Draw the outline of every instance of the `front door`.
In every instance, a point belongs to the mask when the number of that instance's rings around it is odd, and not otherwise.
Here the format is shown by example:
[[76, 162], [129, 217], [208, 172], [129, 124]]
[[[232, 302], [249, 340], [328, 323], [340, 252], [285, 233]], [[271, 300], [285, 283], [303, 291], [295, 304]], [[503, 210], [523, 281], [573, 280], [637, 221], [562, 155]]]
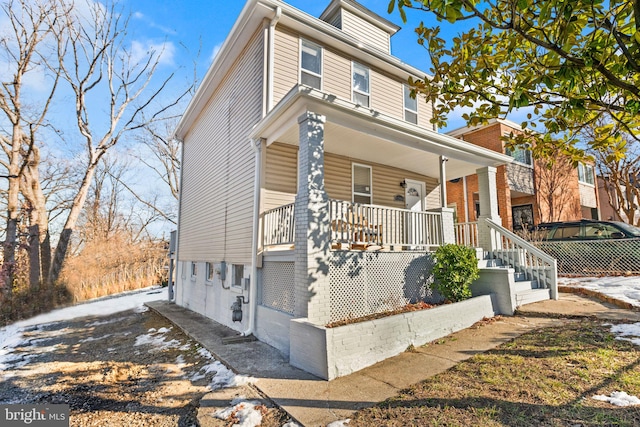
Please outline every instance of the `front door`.
[[426, 239], [426, 225], [421, 219], [418, 213], [424, 211], [425, 183], [408, 179], [405, 179], [406, 186], [405, 191], [405, 201], [406, 209], [411, 210], [406, 215], [405, 228], [406, 226], [407, 243], [412, 245], [425, 243]]

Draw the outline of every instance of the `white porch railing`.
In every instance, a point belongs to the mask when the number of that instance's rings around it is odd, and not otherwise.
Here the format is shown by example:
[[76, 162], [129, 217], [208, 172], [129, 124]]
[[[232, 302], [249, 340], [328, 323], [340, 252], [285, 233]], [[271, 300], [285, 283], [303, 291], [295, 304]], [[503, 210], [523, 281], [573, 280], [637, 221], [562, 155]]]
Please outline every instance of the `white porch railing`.
[[264, 212], [262, 216], [262, 237], [263, 247], [282, 245], [292, 245], [295, 239], [294, 204], [290, 203]]
[[334, 247], [338, 245], [345, 245], [351, 248], [361, 248], [371, 245], [416, 250], [427, 250], [431, 247], [441, 245], [443, 241], [442, 222], [440, 213], [417, 211], [380, 206], [359, 204], [336, 200], [330, 200], [331, 234], [331, 240]]
[[456, 242], [458, 245], [462, 245], [474, 247], [478, 247], [478, 235], [477, 222], [465, 222], [461, 223], [455, 223], [455, 230]]
[[[348, 249], [364, 249], [373, 245], [391, 249], [416, 250], [422, 251], [442, 244], [443, 240], [441, 213], [427, 212], [418, 212], [402, 209], [371, 205], [366, 205], [335, 200], [330, 200], [331, 240], [333, 248]], [[262, 215], [262, 243], [264, 248], [281, 245], [293, 245], [295, 239], [294, 204], [290, 204], [266, 211]]]
[[494, 246], [493, 250], [487, 250], [490, 248], [484, 248], [489, 259], [499, 259], [506, 265], [512, 266], [518, 272], [524, 273], [528, 280], [534, 280], [538, 282], [539, 286], [550, 289], [552, 299], [558, 299], [557, 282], [557, 264], [556, 259], [534, 246], [529, 242], [525, 240], [493, 221], [486, 219], [485, 223], [489, 229], [490, 237], [491, 241]]

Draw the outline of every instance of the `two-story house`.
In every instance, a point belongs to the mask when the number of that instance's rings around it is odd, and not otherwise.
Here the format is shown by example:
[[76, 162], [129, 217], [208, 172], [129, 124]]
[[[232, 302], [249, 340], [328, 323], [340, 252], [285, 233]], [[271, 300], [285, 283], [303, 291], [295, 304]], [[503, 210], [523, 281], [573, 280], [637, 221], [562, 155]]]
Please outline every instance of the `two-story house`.
[[[514, 162], [497, 167], [498, 210], [503, 226], [516, 231], [529, 228], [543, 222], [566, 221], [579, 220], [583, 218], [598, 219], [598, 197], [593, 164], [579, 164], [576, 169], [568, 159], [558, 156], [552, 164], [543, 159], [534, 159], [530, 150], [526, 147], [509, 148], [503, 137], [523, 132], [520, 126], [508, 120], [495, 119], [483, 126], [458, 128], [447, 134], [476, 145], [513, 157]], [[454, 208], [457, 221], [463, 223], [476, 221], [481, 214], [477, 175], [472, 174], [448, 183], [447, 188], [448, 206]]]
[[[408, 344], [433, 339], [433, 334], [416, 338], [406, 324], [386, 330], [388, 337], [381, 339], [365, 328], [346, 344], [334, 329], [324, 328], [331, 322], [392, 310], [411, 302], [437, 297], [429, 289], [433, 259], [430, 250], [444, 243], [455, 241], [453, 211], [447, 207], [445, 186], [451, 180], [477, 172], [480, 203], [487, 220], [497, 220], [495, 168], [512, 160], [509, 156], [436, 132], [431, 124], [432, 108], [423, 99], [410, 97], [409, 78], [423, 78], [426, 74], [391, 55], [390, 41], [398, 26], [351, 0], [332, 0], [319, 19], [278, 0], [248, 0], [177, 127], [176, 136], [183, 144], [178, 234], [175, 302], [238, 331], [265, 341], [289, 356], [290, 363], [326, 379], [346, 374], [404, 350]], [[485, 311], [465, 310], [455, 318], [458, 329], [500, 309]], [[481, 229], [487, 251], [496, 240], [486, 227]], [[436, 331], [445, 335], [453, 329], [439, 325]]]

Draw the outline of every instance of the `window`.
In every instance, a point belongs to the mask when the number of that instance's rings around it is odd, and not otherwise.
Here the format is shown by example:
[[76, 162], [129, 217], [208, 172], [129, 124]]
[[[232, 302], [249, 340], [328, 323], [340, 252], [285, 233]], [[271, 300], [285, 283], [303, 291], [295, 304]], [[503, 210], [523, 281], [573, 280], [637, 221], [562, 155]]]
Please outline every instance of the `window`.
[[191, 279], [194, 280], [197, 278], [197, 263], [195, 262], [191, 262]]
[[578, 178], [579, 182], [588, 184], [595, 185], [594, 174], [594, 170], [592, 165], [587, 165], [580, 163], [578, 165]]
[[531, 166], [533, 165], [531, 151], [528, 146], [517, 146], [512, 148], [507, 147], [505, 150], [505, 154], [515, 159], [515, 161], [524, 164]]
[[408, 85], [404, 85], [404, 117], [405, 121], [415, 124], [417, 124], [418, 115], [417, 110], [417, 99], [411, 97], [411, 91]]
[[206, 262], [205, 266], [206, 276], [206, 281], [209, 282], [213, 282], [215, 273], [214, 264], [210, 262]]
[[353, 164], [352, 169], [353, 195], [352, 193], [353, 203], [371, 204], [372, 200], [371, 194], [371, 166]]
[[301, 59], [300, 57], [301, 71], [300, 80], [302, 84], [309, 86], [316, 89], [321, 89], [322, 75], [322, 48], [319, 46], [305, 40], [301, 40]]
[[370, 77], [369, 68], [363, 66], [355, 62], [352, 63], [353, 89], [353, 102], [361, 106], [369, 107], [370, 103], [370, 91], [369, 87], [370, 83]]
[[244, 277], [244, 265], [239, 265], [233, 264], [232, 269], [233, 274], [232, 281], [232, 286], [237, 287], [242, 287], [242, 280]]

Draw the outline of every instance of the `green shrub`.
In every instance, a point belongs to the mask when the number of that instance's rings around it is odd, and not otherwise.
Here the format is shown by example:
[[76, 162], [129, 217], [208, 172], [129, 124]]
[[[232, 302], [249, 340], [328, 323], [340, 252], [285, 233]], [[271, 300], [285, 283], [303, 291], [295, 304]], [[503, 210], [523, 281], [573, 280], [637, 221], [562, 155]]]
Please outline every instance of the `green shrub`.
[[445, 299], [451, 302], [457, 302], [471, 297], [470, 284], [479, 277], [478, 261], [476, 255], [475, 249], [470, 247], [452, 244], [448, 244], [438, 247], [435, 253], [435, 264], [433, 271], [435, 282], [433, 286]]

